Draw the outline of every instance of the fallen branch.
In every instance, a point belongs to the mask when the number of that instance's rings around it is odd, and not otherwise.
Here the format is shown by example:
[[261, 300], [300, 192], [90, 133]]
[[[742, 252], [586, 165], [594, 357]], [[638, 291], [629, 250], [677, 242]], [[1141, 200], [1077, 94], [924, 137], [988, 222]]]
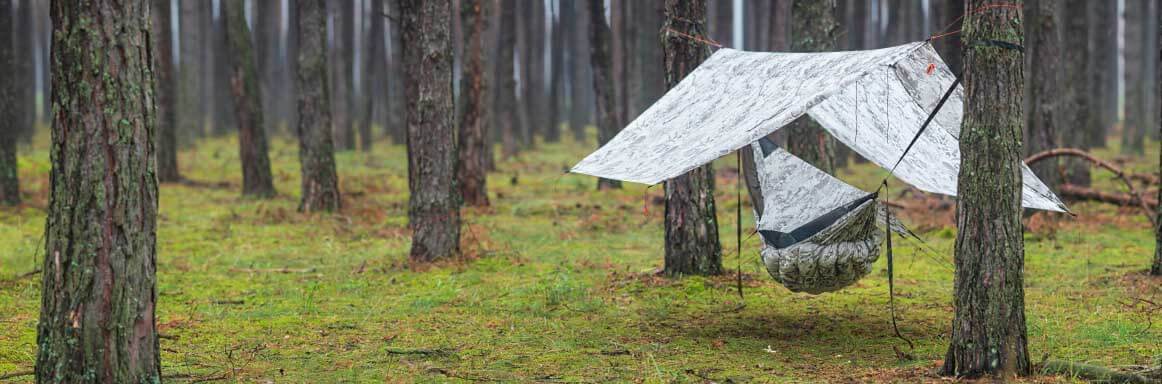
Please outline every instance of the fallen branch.
[[25, 371], [18, 371], [0, 374], [0, 380], [6, 380], [15, 378], [20, 377], [34, 375], [36, 371], [30, 370]]
[[1146, 198], [1144, 204], [1135, 196], [1125, 193], [1115, 193], [1105, 192], [1089, 188], [1068, 184], [1063, 184], [1059, 186], [1060, 196], [1076, 200], [1104, 202], [1121, 206], [1138, 206], [1145, 205], [1147, 210], [1151, 210], [1157, 207], [1158, 201], [1154, 199]]
[[1042, 365], [1041, 372], [1045, 374], [1059, 375], [1063, 376], [1080, 378], [1095, 383], [1126, 383], [1133, 384], [1142, 383], [1151, 383], [1146, 377], [1135, 374], [1116, 371], [1100, 366], [1054, 359], [1049, 359]]
[[3, 280], [5, 282], [9, 282], [21, 280], [25, 278], [33, 276], [40, 273], [42, 271], [38, 268], [31, 271], [20, 274], [9, 279]]
[[1086, 160], [1093, 164], [1110, 171], [1123, 181], [1132, 196], [1134, 196], [1151, 224], [1156, 228], [1157, 224], [1153, 211], [1147, 204], [1142, 195], [1138, 192], [1130, 178], [1122, 169], [1108, 162], [1095, 157], [1091, 154], [1080, 149], [1068, 148], [1055, 148], [1032, 155], [1025, 159], [1025, 163], [1029, 165], [1048, 158], [1060, 156], [1067, 156], [1078, 157]]

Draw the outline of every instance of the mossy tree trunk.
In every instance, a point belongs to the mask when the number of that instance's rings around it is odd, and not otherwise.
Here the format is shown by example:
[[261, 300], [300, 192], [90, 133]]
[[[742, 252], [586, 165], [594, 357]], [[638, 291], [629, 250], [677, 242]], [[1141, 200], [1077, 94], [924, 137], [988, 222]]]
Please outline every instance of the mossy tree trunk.
[[[719, 242], [714, 195], [714, 172], [711, 164], [706, 164], [665, 182], [665, 259], [664, 272], [670, 276], [695, 274], [702, 275], [714, 275], [723, 273], [721, 246]], [[667, 17], [661, 30], [666, 88], [673, 88], [709, 56], [710, 48], [703, 42], [670, 32], [672, 30], [686, 35], [705, 39], [705, 33], [706, 0], [666, 0], [665, 7]]]
[[39, 383], [155, 383], [161, 381], [158, 337], [155, 324], [157, 180], [154, 170], [155, 111], [150, 28], [150, 0], [116, 2], [55, 1], [50, 4], [53, 29], [51, 77], [53, 109], [50, 197], [45, 234], [45, 257], [42, 266], [42, 302], [37, 338], [36, 378]]
[[299, 141], [299, 157], [301, 168], [301, 199], [299, 210], [305, 212], [339, 210], [340, 199], [334, 155], [328, 82], [328, 63], [326, 53], [326, 19], [324, 0], [296, 0], [298, 54], [297, 59], [298, 118], [296, 131]]
[[157, 175], [160, 182], [175, 182], [181, 180], [177, 156], [177, 92], [178, 82], [174, 65], [171, 28], [171, 0], [153, 0], [152, 20], [155, 67], [158, 117], [157, 126]]
[[0, 41], [0, 205], [15, 205], [20, 203], [16, 142], [21, 129], [17, 124], [24, 119], [20, 119], [20, 84], [17, 78], [19, 72], [17, 66], [18, 56], [10, 37], [16, 35], [15, 26], [16, 17], [14, 8], [9, 0], [0, 0], [0, 27], [4, 33]]
[[460, 183], [460, 193], [466, 204], [474, 206], [489, 206], [486, 186], [486, 162], [488, 139], [486, 132], [487, 115], [487, 86], [485, 78], [484, 51], [485, 27], [487, 23], [487, 9], [491, 2], [483, 0], [461, 0], [461, 13], [464, 43], [464, 48], [460, 94], [463, 99], [463, 109], [459, 126], [458, 179]]
[[268, 152], [268, 144], [265, 132], [257, 66], [250, 31], [244, 15], [244, 0], [228, 0], [224, 10], [230, 54], [231, 74], [230, 83], [234, 101], [236, 122], [238, 126], [240, 156], [243, 173], [243, 195], [256, 197], [270, 197], [275, 195]]
[[[1061, 5], [1064, 10], [1064, 35], [1071, 37], [1063, 39], [1062, 51], [1070, 53], [1064, 56], [1064, 99], [1062, 105], [1062, 125], [1058, 132], [1063, 146], [1085, 150], [1090, 148], [1087, 130], [1091, 129], [1089, 103], [1088, 98], [1091, 94], [1089, 82], [1092, 61], [1089, 57], [1091, 53], [1088, 38], [1090, 26], [1087, 22], [1090, 0], [1065, 0]], [[1065, 170], [1063, 182], [1081, 186], [1090, 186], [1090, 175], [1089, 164], [1081, 159], [1067, 158], [1062, 160]]]
[[[588, 0], [590, 53], [590, 63], [593, 73], [593, 88], [595, 93], [598, 137], [598, 147], [604, 145], [616, 135], [619, 129], [618, 124], [616, 97], [614, 93], [614, 76], [610, 46], [612, 37], [609, 25], [606, 21], [604, 1], [600, 0]], [[621, 181], [602, 178], [598, 180], [598, 189], [612, 189], [621, 188]]]
[[[966, 377], [1027, 375], [1030, 371], [1024, 310], [1023, 272], [1024, 258], [1021, 217], [1022, 176], [1021, 171], [1021, 138], [1023, 121], [1024, 61], [1021, 51], [971, 42], [996, 41], [1024, 45], [1021, 10], [1005, 7], [968, 15], [963, 26], [965, 111], [960, 137], [961, 167], [958, 178], [957, 237], [955, 244], [954, 316], [950, 344], [942, 371], [944, 375]], [[998, 2], [990, 0], [969, 0], [966, 8], [975, 9]]]
[[[792, 5], [791, 36], [791, 50], [795, 52], [815, 52], [830, 51], [835, 48], [836, 34], [839, 26], [835, 14], [836, 8], [834, 0], [794, 0]], [[802, 116], [790, 125], [787, 135], [787, 150], [818, 168], [828, 173], [834, 173], [835, 167], [836, 152], [834, 139], [817, 124], [807, 116]]]
[[459, 203], [459, 192], [455, 178], [456, 153], [453, 122], [454, 112], [452, 82], [451, 0], [401, 0], [399, 15], [404, 44], [403, 57], [406, 78], [405, 91], [407, 103], [407, 133], [409, 194], [409, 224], [413, 232], [410, 259], [419, 262], [428, 262], [455, 256], [459, 253], [460, 224]]
[[[1061, 14], [1059, 4], [1056, 0], [1027, 0], [1024, 6], [1026, 43], [1025, 64], [1027, 79], [1025, 134], [1025, 156], [1060, 147], [1056, 130], [1060, 125], [1060, 102], [1063, 91], [1061, 65]], [[1054, 158], [1045, 160], [1033, 165], [1034, 173], [1051, 189], [1056, 190], [1059, 183], [1058, 161]]]

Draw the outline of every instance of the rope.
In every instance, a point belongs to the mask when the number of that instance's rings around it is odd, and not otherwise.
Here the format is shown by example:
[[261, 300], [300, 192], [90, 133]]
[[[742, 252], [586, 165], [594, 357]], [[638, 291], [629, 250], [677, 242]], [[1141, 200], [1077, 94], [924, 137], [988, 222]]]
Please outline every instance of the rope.
[[[889, 288], [889, 301], [891, 321], [895, 336], [908, 344], [910, 349], [914, 349], [914, 345], [912, 341], [901, 334], [897, 325], [896, 314], [896, 310], [894, 304], [894, 267], [892, 241], [891, 214], [890, 209], [885, 209], [885, 221], [887, 265]], [[884, 191], [886, 196], [890, 195], [888, 191], [888, 185], [886, 179], [882, 182], [881, 187]]]
[[967, 16], [982, 13], [994, 9], [1015, 9], [1020, 10], [1022, 7], [1016, 4], [1006, 3], [1001, 3], [997, 4], [990, 4], [982, 6], [959, 16], [943, 28], [939, 29], [939, 33], [935, 33], [926, 40], [929, 41], [941, 38], [961, 32], [958, 30], [949, 32], [949, 29]]
[[685, 38], [692, 41], [700, 43], [717, 48], [723, 48], [722, 44], [708, 38], [697, 36], [692, 35], [681, 32], [669, 27], [664, 27], [663, 31], [673, 34], [677, 36]]
[[742, 166], [742, 148], [736, 152], [738, 172], [736, 183], [736, 197], [737, 201], [736, 208], [736, 245], [737, 277], [736, 285], [740, 300], [744, 300], [741, 269], [742, 254], [741, 253], [742, 231], [742, 181], [745, 176]]

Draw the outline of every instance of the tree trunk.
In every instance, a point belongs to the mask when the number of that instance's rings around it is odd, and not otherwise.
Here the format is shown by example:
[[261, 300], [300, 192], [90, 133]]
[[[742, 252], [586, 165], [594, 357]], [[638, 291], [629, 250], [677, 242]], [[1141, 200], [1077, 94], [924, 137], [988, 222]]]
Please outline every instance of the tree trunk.
[[[406, 131], [404, 90], [405, 79], [403, 74], [402, 55], [402, 43], [398, 20], [388, 19], [389, 44], [388, 57], [389, 64], [387, 69], [388, 73], [388, 88], [387, 92], [388, 116], [388, 132], [394, 144], [401, 144], [406, 142]], [[388, 0], [388, 14], [395, 15], [399, 13], [399, 0]]]
[[[588, 0], [589, 6], [590, 57], [593, 74], [593, 85], [596, 97], [598, 138], [598, 147], [602, 146], [614, 137], [619, 130], [616, 112], [612, 67], [610, 52], [611, 34], [609, 26], [605, 21], [603, 0]], [[598, 189], [621, 188], [620, 180], [598, 179]]]
[[0, 205], [16, 205], [20, 203], [16, 142], [21, 129], [19, 125], [22, 120], [20, 116], [20, 91], [18, 61], [20, 57], [17, 53], [13, 37], [19, 35], [14, 27], [16, 19], [15, 10], [10, 1], [0, 1], [0, 26], [4, 32], [4, 39], [0, 41]]
[[[664, 272], [670, 276], [691, 275], [715, 275], [723, 273], [721, 246], [719, 242], [714, 192], [714, 172], [711, 164], [707, 164], [664, 182], [665, 194], [665, 257]], [[702, 0], [666, 0], [666, 19], [661, 32], [663, 46], [665, 77], [667, 89], [673, 88], [709, 56], [710, 48], [704, 43], [670, 32], [672, 30], [691, 36], [702, 38], [706, 35], [705, 24], [706, 2]]]
[[563, 108], [564, 78], [563, 58], [564, 44], [563, 32], [561, 28], [559, 0], [551, 1], [553, 8], [553, 14], [551, 20], [550, 75], [549, 85], [548, 114], [547, 124], [544, 128], [545, 141], [551, 143], [560, 141], [561, 113]]
[[630, 122], [665, 94], [665, 82], [664, 73], [655, 69], [663, 66], [661, 46], [658, 40], [658, 34], [664, 20], [664, 0], [650, 0], [648, 1], [630, 1], [635, 7], [634, 13], [636, 25], [636, 39], [633, 53], [633, 77], [637, 79], [635, 97], [630, 108], [630, 118], [620, 122], [623, 127]]
[[514, 22], [515, 32], [515, 56], [518, 82], [516, 86], [517, 95], [516, 112], [517, 110], [515, 129], [517, 143], [513, 147], [513, 155], [521, 148], [528, 149], [533, 141], [530, 136], [533, 131], [532, 105], [530, 98], [530, 60], [529, 53], [531, 41], [528, 25], [531, 21], [531, 1], [517, 1], [515, 7]]
[[590, 111], [593, 105], [592, 96], [589, 91], [593, 90], [592, 83], [588, 76], [590, 67], [587, 20], [583, 0], [562, 0], [561, 17], [562, 27], [568, 35], [569, 55], [570, 97], [570, 107], [569, 126], [575, 142], [582, 143], [585, 138], [585, 129], [590, 117]]
[[231, 58], [229, 54], [230, 48], [224, 16], [226, 12], [224, 2], [220, 1], [212, 3], [211, 7], [217, 7], [209, 20], [208, 29], [212, 38], [208, 54], [212, 61], [213, 81], [213, 92], [210, 101], [213, 105], [213, 129], [215, 134], [222, 135], [231, 133], [238, 124], [238, 117], [235, 112], [232, 81], [234, 72]]
[[[1155, 228], [1156, 240], [1156, 245], [1155, 254], [1151, 269], [1150, 274], [1154, 276], [1162, 276], [1162, 204], [1159, 204], [1157, 211], [1157, 218], [1156, 222], [1159, 223]], [[1159, 62], [1162, 62], [1162, 24], [1157, 29], [1158, 33], [1156, 39]], [[1159, 119], [1155, 128], [1158, 132], [1162, 133], [1162, 115], [1159, 115]], [[1162, 82], [1162, 65], [1158, 65], [1156, 76]], [[1160, 189], [1157, 197], [1159, 202], [1162, 202], [1162, 189]], [[1160, 167], [1162, 167], [1162, 152], [1160, 152]], [[1160, 111], [1162, 111], [1162, 102], [1158, 105]], [[1162, 83], [1158, 87], [1162, 88]], [[1162, 101], [1162, 97], [1157, 98]]]
[[1121, 56], [1118, 45], [1118, 28], [1119, 16], [1117, 11], [1118, 1], [1098, 1], [1098, 11], [1094, 15], [1093, 25], [1098, 26], [1099, 33], [1094, 34], [1096, 41], [1091, 43], [1094, 48], [1094, 54], [1098, 59], [1098, 67], [1094, 69], [1098, 80], [1096, 94], [1099, 100], [1097, 107], [1100, 108], [1099, 118], [1102, 146], [1105, 137], [1119, 121], [1119, 105], [1120, 101], [1118, 67]]
[[708, 4], [708, 23], [709, 37], [721, 44], [725, 46], [732, 46], [733, 32], [733, 1], [715, 1]]
[[181, 11], [179, 15], [180, 27], [179, 38], [180, 54], [178, 64], [178, 90], [177, 133], [183, 142], [191, 143], [203, 133], [205, 117], [209, 110], [203, 102], [202, 94], [208, 86], [204, 80], [204, 62], [202, 52], [203, 41], [206, 40], [200, 22], [210, 2], [185, 1], [177, 3]]
[[297, 55], [297, 83], [298, 95], [297, 106], [298, 114], [296, 134], [299, 140], [299, 157], [301, 168], [301, 199], [299, 208], [300, 212], [333, 211], [340, 209], [340, 199], [335, 162], [329, 99], [328, 76], [326, 48], [326, 15], [324, 0], [296, 0], [298, 50]]
[[952, 33], [935, 39], [932, 44], [940, 56], [954, 73], [962, 73], [961, 40], [959, 33], [954, 33], [961, 30], [962, 24], [962, 17], [965, 13], [965, 1], [955, 0], [953, 1], [934, 1], [929, 4], [934, 8], [932, 13], [935, 20], [933, 34], [940, 34]]
[[[1061, 143], [1068, 147], [1086, 150], [1090, 148], [1087, 131], [1093, 127], [1088, 126], [1091, 113], [1087, 99], [1092, 91], [1089, 87], [1090, 57], [1089, 39], [1080, 37], [1089, 35], [1089, 26], [1087, 22], [1089, 0], [1065, 0], [1061, 5], [1064, 11], [1065, 36], [1075, 37], [1063, 39], [1062, 51], [1070, 53], [1064, 56], [1064, 98], [1061, 117], [1063, 124], [1059, 129]], [[1065, 174], [1062, 182], [1082, 186], [1090, 186], [1090, 172], [1088, 164], [1079, 159], [1063, 159]]]
[[55, 106], [52, 134], [50, 197], [45, 235], [45, 257], [42, 266], [41, 310], [37, 336], [36, 378], [38, 383], [156, 383], [161, 381], [159, 350], [155, 319], [156, 287], [156, 221], [158, 204], [154, 146], [156, 118], [150, 44], [150, 0], [137, 0], [116, 3], [51, 2], [53, 29], [52, 100]]
[[[792, 37], [791, 50], [797, 52], [813, 52], [830, 51], [834, 49], [838, 25], [835, 15], [835, 3], [830, 0], [793, 0]], [[806, 115], [796, 120], [789, 128], [787, 136], [787, 150], [791, 153], [829, 174], [835, 173], [835, 141], [821, 127]]]
[[[610, 61], [612, 92], [614, 107], [614, 125], [620, 127], [622, 123], [628, 120], [630, 114], [629, 103], [631, 96], [630, 92], [635, 88], [631, 86], [630, 74], [632, 63], [632, 58], [626, 54], [632, 49], [633, 41], [626, 36], [631, 35], [636, 24], [626, 21], [632, 19], [632, 10], [631, 3], [627, 1], [612, 3], [608, 19], [610, 28], [608, 47]], [[598, 122], [600, 136], [600, 121]]]
[[417, 262], [429, 262], [454, 256], [459, 253], [460, 223], [458, 190], [455, 178], [454, 112], [452, 82], [451, 5], [449, 0], [401, 0], [399, 17], [404, 44], [403, 50], [405, 74], [408, 81], [406, 85], [408, 136], [409, 224], [413, 231], [410, 259]]
[[519, 123], [519, 116], [514, 62], [516, 34], [516, 17], [515, 12], [516, 0], [502, 0], [500, 12], [501, 16], [498, 50], [498, 59], [495, 65], [496, 82], [499, 89], [499, 96], [497, 101], [496, 110], [501, 137], [502, 147], [502, 153], [505, 158], [512, 158], [518, 152], [517, 135], [520, 130]]
[[528, 79], [526, 91], [530, 125], [526, 126], [527, 130], [524, 146], [530, 149], [535, 148], [537, 135], [542, 135], [547, 125], [547, 113], [545, 86], [545, 69], [544, 52], [546, 30], [544, 0], [537, 1], [527, 1], [523, 3], [529, 8], [529, 16], [525, 24], [528, 38], [527, 53], [528, 65]]
[[471, 206], [488, 206], [489, 202], [486, 190], [485, 148], [488, 144], [486, 132], [487, 113], [486, 106], [487, 85], [485, 80], [484, 51], [485, 29], [488, 5], [495, 1], [483, 0], [461, 0], [461, 14], [463, 30], [463, 45], [462, 74], [460, 88], [460, 94], [463, 99], [463, 111], [458, 129], [459, 146], [458, 177], [460, 184], [460, 193], [464, 201]]
[[[1024, 310], [1023, 272], [1024, 256], [1021, 217], [1022, 176], [1021, 171], [1021, 136], [1024, 78], [1022, 53], [1017, 50], [981, 45], [965, 47], [964, 104], [965, 113], [960, 136], [961, 168], [958, 178], [957, 237], [955, 245], [954, 317], [950, 344], [942, 371], [944, 375], [964, 377], [1028, 375], [1030, 371]], [[1020, 9], [995, 8], [988, 12], [969, 14], [964, 21], [964, 41], [996, 40], [1024, 46]], [[977, 9], [995, 2], [988, 0], [970, 0], [966, 8]]]
[[263, 122], [262, 99], [259, 89], [258, 71], [252, 43], [250, 30], [245, 19], [244, 0], [227, 0], [223, 14], [229, 46], [229, 59], [231, 63], [231, 87], [235, 109], [235, 119], [238, 125], [238, 138], [243, 177], [243, 194], [249, 196], [267, 198], [275, 195], [268, 151], [268, 145]]
[[353, 110], [353, 80], [354, 6], [355, 0], [337, 1], [328, 3], [333, 13], [332, 29], [334, 33], [330, 56], [335, 59], [330, 68], [332, 79], [332, 106], [333, 130], [335, 148], [340, 151], [355, 150], [356, 144]]
[[383, 75], [382, 65], [383, 61], [383, 43], [382, 38], [383, 24], [383, 0], [372, 0], [370, 4], [369, 27], [365, 46], [369, 48], [365, 51], [363, 99], [364, 105], [362, 110], [363, 114], [359, 127], [360, 151], [371, 152], [374, 145], [373, 128], [376, 105], [374, 102], [377, 88]]
[[1127, 85], [1125, 99], [1125, 122], [1123, 126], [1121, 153], [1131, 155], [1140, 155], [1144, 153], [1144, 139], [1148, 121], [1148, 97], [1146, 69], [1146, 62], [1153, 59], [1152, 54], [1147, 54], [1146, 39], [1147, 3], [1154, 0], [1125, 0], [1125, 76], [1124, 80]]
[[[1054, 0], [1027, 0], [1024, 6], [1026, 43], [1025, 66], [1027, 74], [1026, 87], [1026, 113], [1024, 142], [1028, 144], [1025, 148], [1025, 155], [1031, 155], [1047, 150], [1060, 147], [1057, 140], [1056, 130], [1060, 125], [1059, 99], [1063, 91], [1060, 63], [1062, 59], [1061, 46], [1061, 21], [1059, 3]], [[1059, 183], [1058, 160], [1051, 159], [1033, 165], [1033, 172], [1054, 191]]]
[[160, 182], [173, 182], [181, 180], [177, 157], [177, 107], [176, 103], [178, 82], [176, 78], [173, 58], [171, 14], [171, 0], [153, 0], [152, 8], [152, 32], [155, 51], [152, 55], [156, 65], [157, 91], [156, 89], [158, 111], [156, 152], [157, 156], [157, 176]]

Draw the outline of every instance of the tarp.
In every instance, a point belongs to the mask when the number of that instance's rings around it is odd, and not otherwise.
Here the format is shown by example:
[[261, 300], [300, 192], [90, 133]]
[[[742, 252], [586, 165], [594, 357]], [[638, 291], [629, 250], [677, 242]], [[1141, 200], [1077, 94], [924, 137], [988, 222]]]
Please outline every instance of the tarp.
[[[572, 168], [572, 172], [651, 185], [677, 176], [748, 145], [807, 114], [840, 141], [879, 166], [889, 168], [895, 163], [942, 95], [953, 84], [954, 76], [927, 42], [919, 42], [876, 50], [814, 53], [764, 53], [721, 48], [611, 140]], [[956, 194], [960, 155], [958, 141], [964, 92], [957, 89], [893, 175], [924, 191], [948, 195]], [[1064, 212], [1066, 206], [1023, 164], [1023, 203], [1025, 207]]]

